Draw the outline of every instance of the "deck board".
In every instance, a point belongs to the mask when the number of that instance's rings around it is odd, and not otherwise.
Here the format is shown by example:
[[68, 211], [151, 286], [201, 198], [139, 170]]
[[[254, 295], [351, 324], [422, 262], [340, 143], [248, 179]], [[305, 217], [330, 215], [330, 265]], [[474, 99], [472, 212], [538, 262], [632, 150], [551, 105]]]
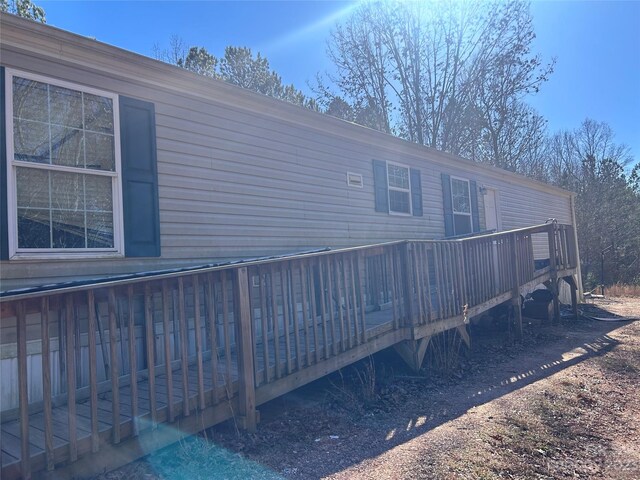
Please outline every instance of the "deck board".
[[19, 462], [21, 457], [20, 437], [18, 432], [17, 436], [10, 433], [13, 428], [13, 423], [17, 424], [19, 430], [19, 425], [17, 421], [13, 421], [11, 422], [7, 422], [7, 426], [5, 429], [5, 424], [3, 424], [1, 433], [2, 437], [2, 451], [7, 454], [15, 460], [15, 462]]
[[[107, 415], [103, 410], [97, 409], [98, 425], [98, 430], [103, 431], [108, 430], [111, 426], [111, 415]], [[76, 403], [76, 411], [78, 415], [86, 419], [87, 422], [90, 422], [91, 416], [90, 405], [87, 403]]]

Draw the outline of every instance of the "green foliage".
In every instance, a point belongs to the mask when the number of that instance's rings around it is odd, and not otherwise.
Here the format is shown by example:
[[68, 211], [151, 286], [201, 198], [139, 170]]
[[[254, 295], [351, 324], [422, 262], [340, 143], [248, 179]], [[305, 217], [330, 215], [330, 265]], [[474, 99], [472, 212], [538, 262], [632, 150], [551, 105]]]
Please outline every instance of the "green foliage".
[[208, 53], [206, 49], [202, 47], [191, 47], [188, 53], [185, 57], [177, 59], [177, 64], [178, 66], [202, 75], [214, 78], [218, 76], [216, 69], [218, 62], [216, 57]]
[[335, 96], [326, 102], [326, 107], [324, 112], [329, 115], [349, 121], [353, 122], [355, 118], [354, 112], [352, 107], [342, 98], [338, 96]]
[[279, 98], [282, 93], [283, 88], [281, 78], [276, 72], [271, 70], [268, 60], [259, 53], [254, 57], [250, 48], [244, 47], [235, 47], [229, 46], [225, 48], [224, 56], [220, 62], [220, 77], [229, 83], [263, 94], [274, 97]]
[[21, 17], [26, 18], [43, 23], [46, 23], [46, 15], [44, 9], [36, 5], [30, 0], [0, 0], [0, 11], [7, 12]]
[[640, 162], [638, 162], [632, 170], [629, 176], [629, 186], [636, 194], [640, 195]]
[[283, 84], [281, 77], [270, 67], [269, 61], [260, 54], [254, 55], [250, 48], [229, 46], [225, 48], [224, 57], [218, 58], [211, 54], [203, 47], [192, 47], [186, 52], [181, 39], [175, 36], [170, 39], [170, 46], [168, 50], [161, 50], [155, 47], [157, 58], [175, 64], [180, 67], [208, 77], [220, 79], [231, 84], [265, 95], [279, 99], [314, 110], [320, 109], [315, 100], [306, 96], [292, 84], [288, 85]]

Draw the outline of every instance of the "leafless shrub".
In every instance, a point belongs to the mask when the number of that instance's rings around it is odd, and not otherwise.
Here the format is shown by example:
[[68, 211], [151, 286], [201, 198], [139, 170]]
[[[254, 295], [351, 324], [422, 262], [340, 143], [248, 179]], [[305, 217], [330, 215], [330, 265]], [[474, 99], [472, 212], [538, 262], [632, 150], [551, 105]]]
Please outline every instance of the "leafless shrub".
[[441, 333], [431, 338], [425, 362], [429, 371], [437, 374], [450, 375], [456, 370], [459, 365], [460, 355], [463, 350], [463, 342], [461, 337], [457, 330], [453, 329]]
[[633, 285], [617, 283], [611, 286], [605, 288], [605, 296], [610, 297], [640, 297], [640, 285]]
[[367, 360], [352, 366], [346, 373], [341, 370], [337, 371], [340, 381], [329, 380], [332, 388], [328, 389], [329, 396], [350, 411], [361, 412], [378, 400], [378, 384], [376, 376], [376, 367], [373, 359], [370, 355]]

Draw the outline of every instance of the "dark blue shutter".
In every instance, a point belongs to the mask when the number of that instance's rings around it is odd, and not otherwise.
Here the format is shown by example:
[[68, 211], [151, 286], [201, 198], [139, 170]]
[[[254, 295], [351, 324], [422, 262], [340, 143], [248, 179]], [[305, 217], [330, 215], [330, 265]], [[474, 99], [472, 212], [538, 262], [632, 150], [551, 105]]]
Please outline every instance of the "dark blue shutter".
[[158, 193], [154, 104], [121, 96], [120, 101], [120, 124], [121, 138], [123, 202], [125, 257], [160, 257], [160, 239]]
[[478, 192], [477, 183], [474, 179], [469, 182], [470, 188], [471, 211], [472, 217], [472, 232], [480, 232], [479, 216], [478, 197]]
[[381, 212], [388, 213], [389, 211], [388, 189], [387, 176], [387, 169], [386, 162], [374, 159], [373, 162], [374, 187], [375, 203], [375, 212]]
[[0, 67], [0, 259], [5, 260], [9, 258], [8, 249], [8, 235], [7, 184], [7, 170], [6, 137], [5, 98], [5, 72], [4, 67]]
[[455, 232], [454, 227], [454, 221], [452, 201], [450, 175], [442, 173], [441, 176], [442, 182], [443, 204], [444, 215], [445, 237], [454, 236]]
[[410, 173], [412, 210], [413, 216], [423, 216], [422, 190], [421, 187], [421, 175], [420, 170], [411, 168]]

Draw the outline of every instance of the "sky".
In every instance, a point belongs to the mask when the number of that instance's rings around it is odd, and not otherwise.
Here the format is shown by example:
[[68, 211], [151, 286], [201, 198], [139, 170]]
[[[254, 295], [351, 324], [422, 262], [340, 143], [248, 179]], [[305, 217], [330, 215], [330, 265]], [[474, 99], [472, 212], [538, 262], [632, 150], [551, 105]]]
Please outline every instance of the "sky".
[[[197, 2], [151, 1], [97, 1], [35, 0], [45, 9], [48, 24], [144, 55], [153, 56], [154, 46], [167, 48], [172, 34], [181, 37], [187, 46], [203, 46], [214, 55], [221, 56], [226, 45], [246, 46], [266, 57], [285, 83], [291, 83], [310, 94], [308, 83], [313, 83], [317, 73], [331, 71], [331, 64], [326, 55], [326, 42], [332, 28], [358, 4], [350, 1], [201, 1]], [[555, 71], [537, 94], [529, 99], [529, 103], [547, 119], [550, 132], [577, 128], [586, 117], [608, 123], [616, 134], [616, 142], [629, 145], [636, 162], [640, 162], [640, 0], [613, 1], [543, 1], [532, 1], [531, 9], [536, 35], [532, 49], [546, 61], [556, 60]]]

